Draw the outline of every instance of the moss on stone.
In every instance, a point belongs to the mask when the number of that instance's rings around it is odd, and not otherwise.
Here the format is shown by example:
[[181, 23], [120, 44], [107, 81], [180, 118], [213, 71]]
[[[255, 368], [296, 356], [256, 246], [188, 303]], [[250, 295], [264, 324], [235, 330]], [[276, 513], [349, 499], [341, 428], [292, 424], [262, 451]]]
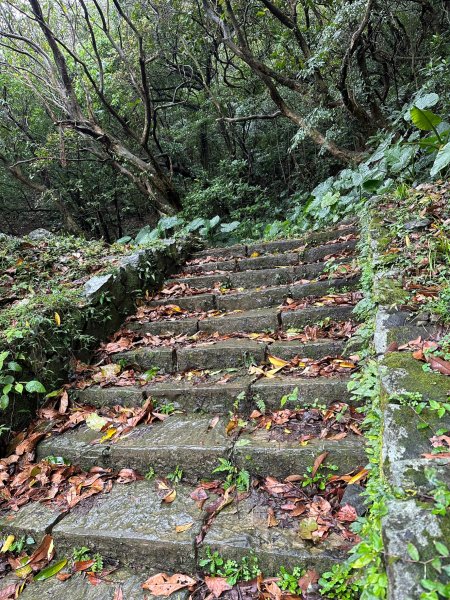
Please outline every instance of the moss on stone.
[[412, 358], [409, 353], [395, 352], [386, 355], [381, 364], [389, 369], [382, 378], [384, 385], [388, 393], [418, 393], [422, 395], [424, 399], [442, 402], [449, 400], [450, 390], [450, 378], [435, 372], [425, 372], [422, 367], [423, 363]]
[[374, 288], [373, 293], [375, 302], [381, 305], [388, 306], [398, 306], [406, 303], [409, 298], [409, 293], [402, 289], [401, 283], [387, 278], [383, 278], [374, 283]]

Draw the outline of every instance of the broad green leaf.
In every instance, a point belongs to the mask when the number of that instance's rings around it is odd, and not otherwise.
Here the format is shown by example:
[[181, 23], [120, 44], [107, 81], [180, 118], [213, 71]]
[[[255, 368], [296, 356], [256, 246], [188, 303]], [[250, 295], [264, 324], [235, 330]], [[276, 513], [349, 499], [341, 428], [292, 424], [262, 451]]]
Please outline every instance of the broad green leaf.
[[210, 218], [209, 224], [210, 228], [212, 228], [216, 227], [219, 223], [221, 219], [220, 220], [220, 216], [216, 215], [216, 216], [211, 219]]
[[450, 164], [450, 142], [449, 142], [441, 148], [438, 153], [430, 173], [434, 177], [439, 172]]
[[25, 386], [26, 391], [30, 393], [46, 393], [46, 390], [44, 386], [40, 382], [36, 380], [32, 380], [32, 381], [27, 382]]
[[421, 109], [425, 109], [436, 105], [439, 100], [439, 95], [435, 93], [429, 93], [419, 98], [415, 101], [415, 106], [416, 106]]
[[8, 370], [15, 372], [20, 372], [22, 371], [22, 367], [16, 362], [14, 361], [10, 361], [8, 364]]
[[429, 110], [424, 110], [414, 105], [410, 112], [412, 121], [416, 127], [423, 131], [432, 131], [438, 124], [442, 122], [442, 118]]
[[183, 222], [183, 220], [178, 217], [175, 216], [171, 217], [165, 217], [159, 220], [158, 227], [164, 231], [175, 227]]
[[9, 351], [5, 351], [1, 353], [0, 354], [0, 371], [3, 367], [4, 362], [9, 355]]
[[117, 240], [116, 243], [119, 244], [123, 245], [128, 243], [128, 242], [132, 241], [132, 237], [128, 235]]
[[413, 561], [419, 561], [420, 559], [419, 553], [416, 547], [410, 541], [407, 546], [407, 551], [410, 557]]
[[52, 577], [61, 571], [66, 565], [68, 561], [67, 559], [62, 559], [56, 563], [45, 568], [38, 573], [33, 577], [34, 581], [43, 581], [48, 579]]
[[205, 225], [205, 219], [201, 218], [196, 218], [187, 225], [187, 230], [191, 232], [196, 231]]
[[220, 226], [220, 231], [223, 233], [230, 233], [234, 231], [239, 227], [240, 223], [239, 221], [234, 221], [230, 223], [222, 223]]
[[449, 557], [450, 553], [448, 548], [442, 543], [438, 541], [433, 540], [433, 542], [437, 550], [441, 556], [445, 557]]
[[2, 395], [0, 398], [0, 410], [6, 410], [9, 404], [9, 397], [5, 395]]

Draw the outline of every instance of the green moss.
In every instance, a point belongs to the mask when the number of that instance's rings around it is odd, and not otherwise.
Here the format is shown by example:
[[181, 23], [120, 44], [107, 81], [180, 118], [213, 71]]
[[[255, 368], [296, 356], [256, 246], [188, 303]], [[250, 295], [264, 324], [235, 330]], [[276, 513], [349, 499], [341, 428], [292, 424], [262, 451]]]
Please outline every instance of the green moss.
[[450, 391], [450, 377], [445, 376], [434, 372], [425, 372], [422, 367], [423, 363], [414, 359], [409, 353], [396, 352], [387, 354], [384, 358], [382, 364], [389, 369], [387, 377], [392, 387], [397, 388], [399, 392], [404, 391], [410, 393], [419, 393], [427, 400], [435, 400], [439, 402], [448, 402]]
[[401, 283], [387, 278], [383, 278], [374, 283], [373, 300], [378, 304], [386, 306], [399, 306], [406, 303], [409, 298], [409, 293], [402, 289]]

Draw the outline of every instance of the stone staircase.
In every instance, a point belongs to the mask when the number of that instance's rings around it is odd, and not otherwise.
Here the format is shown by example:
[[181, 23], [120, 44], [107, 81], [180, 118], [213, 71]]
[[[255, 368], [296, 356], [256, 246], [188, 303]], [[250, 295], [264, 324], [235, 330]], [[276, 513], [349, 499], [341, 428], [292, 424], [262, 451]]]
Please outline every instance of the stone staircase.
[[[321, 324], [319, 332], [334, 322], [355, 320], [352, 304], [307, 305], [290, 311], [287, 302], [358, 290], [358, 278], [344, 269], [354, 258], [357, 230], [351, 223], [338, 228], [311, 234], [300, 240], [288, 240], [205, 250], [194, 255], [181, 275], [174, 276], [166, 283], [178, 292], [154, 299], [148, 308], [175, 305], [184, 312], [160, 320], [132, 319], [126, 326], [138, 334], [174, 339], [170, 347], [145, 346], [111, 355], [111, 360], [143, 372], [157, 367], [161, 376], [143, 386], [111, 387], [92, 386], [77, 392], [77, 402], [97, 406], [139, 406], [150, 396], [159, 408], [170, 405], [173, 413], [162, 422], [139, 426], [115, 443], [91, 444], [103, 434], [83, 426], [58, 436], [53, 435], [38, 445], [38, 459], [59, 455], [85, 469], [104, 467], [117, 470], [131, 468], [145, 475], [151, 467], [160, 478], [179, 468], [183, 473], [182, 481], [175, 486], [176, 500], [164, 504], [155, 481], [142, 480], [125, 485], [114, 485], [110, 493], [87, 500], [64, 516], [45, 508], [24, 507], [8, 525], [18, 531], [29, 531], [32, 520], [35, 533], [51, 532], [59, 553], [70, 552], [73, 547], [86, 546], [136, 572], [199, 572], [198, 560], [206, 547], [236, 561], [254, 551], [258, 556], [260, 567], [267, 576], [275, 574], [281, 565], [289, 569], [299, 565], [321, 572], [344, 558], [352, 542], [335, 532], [317, 544], [298, 536], [298, 520], [270, 526], [270, 509], [254, 486], [218, 512], [206, 507], [216, 499], [213, 493], [201, 509], [191, 496], [200, 481], [221, 478], [213, 472], [222, 457], [254, 478], [272, 477], [280, 481], [294, 474], [303, 475], [321, 453], [327, 452], [326, 463], [336, 465], [338, 474], [355, 473], [366, 465], [364, 438], [350, 431], [341, 439], [314, 438], [301, 444], [297, 436], [274, 439], [266, 428], [249, 431], [237, 427], [230, 433], [230, 416], [237, 413], [242, 421], [263, 405], [266, 411], [279, 410], [281, 397], [285, 408], [350, 401], [346, 373], [304, 378], [280, 372], [266, 378], [258, 372], [272, 356], [283, 360], [343, 357], [356, 352], [348, 339], [328, 337], [306, 341], [289, 339], [288, 333]], [[325, 272], [332, 255], [335, 275]], [[349, 501], [346, 493], [341, 505]]]

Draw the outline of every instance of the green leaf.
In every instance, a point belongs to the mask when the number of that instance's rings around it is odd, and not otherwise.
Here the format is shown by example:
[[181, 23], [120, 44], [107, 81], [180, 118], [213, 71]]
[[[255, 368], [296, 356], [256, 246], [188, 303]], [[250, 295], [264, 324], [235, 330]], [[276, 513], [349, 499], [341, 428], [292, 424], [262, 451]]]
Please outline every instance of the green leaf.
[[5, 395], [4, 395], [0, 397], [0, 410], [6, 410], [9, 404], [9, 397]]
[[4, 362], [9, 355], [9, 351], [5, 351], [1, 353], [0, 354], [0, 371], [3, 367]]
[[56, 563], [45, 568], [35, 575], [33, 579], [35, 581], [43, 581], [48, 579], [52, 577], [61, 571], [66, 565], [68, 561], [67, 559], [62, 559]]
[[450, 164], [450, 142], [446, 143], [439, 151], [437, 155], [430, 173], [434, 177], [439, 172]]
[[442, 118], [437, 115], [431, 111], [422, 109], [416, 106], [414, 106], [410, 111], [412, 121], [416, 127], [423, 131], [432, 131], [438, 124], [442, 122]]
[[190, 232], [196, 231], [205, 225], [205, 219], [201, 218], [196, 218], [187, 225], [187, 230]]
[[407, 546], [407, 551], [410, 557], [413, 561], [419, 561], [420, 559], [419, 553], [416, 547], [415, 547], [410, 541]]
[[25, 388], [28, 393], [46, 393], [46, 390], [44, 386], [40, 382], [36, 380], [33, 380], [26, 383]]
[[18, 382], [16, 382], [14, 387], [15, 391], [19, 394], [22, 394], [23, 392], [24, 387], [22, 383]]
[[219, 223], [221, 219], [220, 220], [220, 216], [216, 215], [216, 216], [209, 220], [209, 226], [211, 229], [217, 226]]
[[220, 227], [220, 231], [223, 233], [230, 233], [234, 231], [239, 227], [240, 223], [239, 221], [233, 221], [235, 222], [227, 223], [222, 223]]
[[116, 243], [119, 244], [123, 245], [128, 243], [128, 242], [132, 241], [132, 237], [128, 235], [117, 240]]
[[441, 556], [445, 557], [449, 557], [450, 553], [449, 549], [442, 543], [438, 541], [433, 540], [433, 542], [437, 550]]
[[435, 93], [429, 93], [419, 98], [415, 101], [415, 106], [421, 109], [423, 109], [431, 107], [436, 105], [439, 100], [439, 95]]
[[8, 370], [15, 372], [20, 372], [22, 371], [22, 367], [16, 362], [14, 361], [10, 361], [8, 364]]
[[174, 216], [172, 217], [167, 217], [161, 218], [158, 224], [159, 228], [165, 231], [169, 229], [171, 229], [175, 227], [183, 222], [183, 220], [178, 217]]

